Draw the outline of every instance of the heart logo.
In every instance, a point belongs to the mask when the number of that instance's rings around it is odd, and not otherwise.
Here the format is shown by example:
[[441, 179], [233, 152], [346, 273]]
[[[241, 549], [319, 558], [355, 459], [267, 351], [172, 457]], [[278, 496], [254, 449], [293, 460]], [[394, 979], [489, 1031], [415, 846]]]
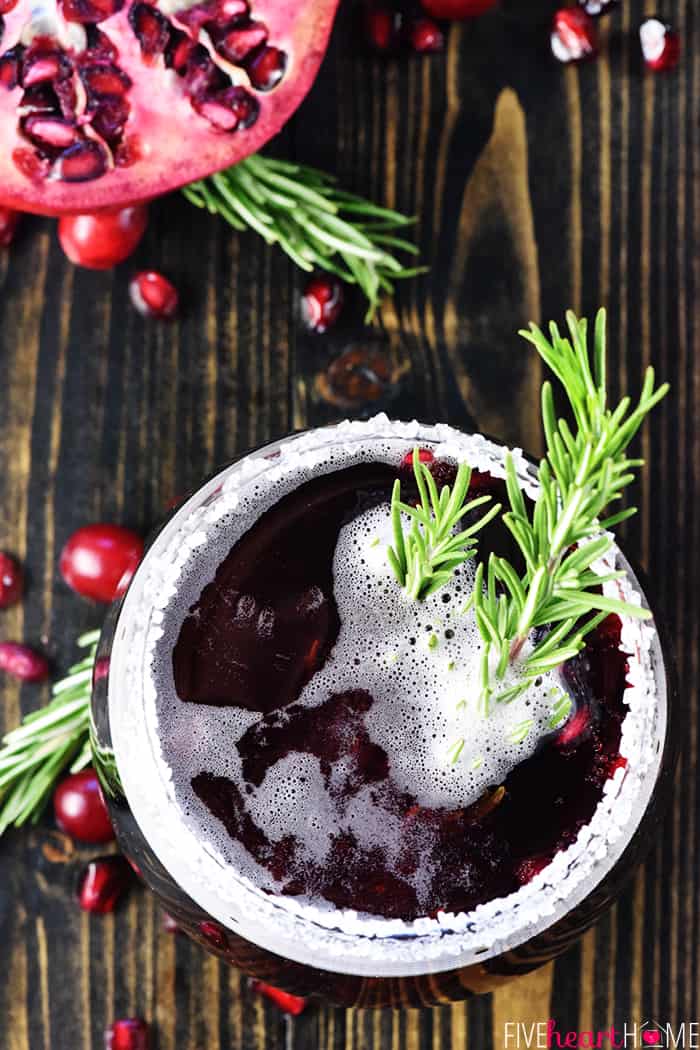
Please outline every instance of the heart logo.
[[660, 1046], [661, 1032], [657, 1030], [646, 1030], [642, 1036], [643, 1042], [649, 1046], [654, 1045]]

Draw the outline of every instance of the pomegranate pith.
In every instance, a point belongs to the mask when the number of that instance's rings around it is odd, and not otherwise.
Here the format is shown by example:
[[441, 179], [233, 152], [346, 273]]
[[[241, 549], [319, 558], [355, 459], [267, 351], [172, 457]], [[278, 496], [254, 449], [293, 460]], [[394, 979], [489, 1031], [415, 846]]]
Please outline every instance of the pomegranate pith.
[[90, 768], [69, 776], [59, 785], [54, 793], [53, 801], [55, 818], [59, 828], [74, 838], [88, 843], [104, 843], [114, 839], [114, 833], [100, 785], [95, 771]]
[[111, 602], [124, 593], [143, 554], [143, 541], [137, 533], [117, 525], [100, 523], [79, 528], [67, 541], [62, 551], [59, 565], [61, 574], [66, 583], [80, 595], [105, 603]]
[[448, 20], [463, 20], [480, 16], [495, 8], [499, 0], [420, 0], [421, 5], [426, 12], [436, 18]]
[[144, 271], [136, 274], [129, 284], [129, 292], [132, 303], [137, 310], [144, 316], [167, 320], [172, 320], [178, 311], [179, 298], [177, 290], [173, 284], [161, 274], [155, 271]]
[[142, 204], [130, 207], [87, 214], [60, 217], [58, 225], [58, 234], [61, 245], [66, 255], [73, 264], [96, 270], [109, 269], [128, 258], [137, 247], [146, 229], [148, 216], [147, 207]]
[[8, 207], [45, 214], [81, 214], [143, 202], [230, 165], [256, 151], [282, 128], [310, 88], [325, 51], [339, 0], [155, 0], [152, 4], [137, 0], [20, 0], [3, 15], [0, 61], [0, 202]]
[[107, 1030], [105, 1034], [105, 1050], [148, 1050], [149, 1040], [148, 1025], [140, 1018], [128, 1018], [115, 1021]]
[[18, 679], [29, 682], [37, 682], [44, 681], [49, 676], [49, 666], [46, 658], [29, 647], [23, 644], [14, 642], [0, 642], [0, 670], [5, 672]]
[[22, 569], [15, 559], [5, 552], [0, 552], [0, 609], [9, 607], [19, 601], [23, 593], [24, 587], [24, 581]]
[[0, 207], [0, 247], [3, 248], [9, 247], [14, 238], [19, 219], [19, 213], [9, 208]]
[[94, 859], [84, 868], [80, 876], [78, 888], [78, 902], [83, 910], [98, 914], [107, 914], [113, 911], [122, 897], [129, 888], [133, 881], [131, 869], [124, 857], [116, 855]]

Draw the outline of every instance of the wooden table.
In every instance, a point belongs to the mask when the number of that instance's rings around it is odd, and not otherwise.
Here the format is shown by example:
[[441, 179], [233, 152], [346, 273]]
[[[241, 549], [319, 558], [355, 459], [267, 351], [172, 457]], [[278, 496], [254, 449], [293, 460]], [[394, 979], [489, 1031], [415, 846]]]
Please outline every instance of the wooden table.
[[[600, 1028], [648, 1019], [677, 1022], [698, 1019], [699, 866], [698, 725], [700, 386], [700, 325], [694, 322], [700, 267], [700, 24], [693, 0], [666, 0], [664, 10], [683, 32], [684, 57], [678, 73], [657, 77], [641, 73], [635, 27], [648, 4], [626, 0], [617, 16], [601, 23], [603, 55], [596, 63], [567, 70], [550, 62], [543, 19], [554, 5], [548, 0], [507, 0], [504, 12], [451, 31], [446, 56], [393, 62], [370, 59], [352, 42], [347, 0], [326, 63], [309, 100], [275, 146], [279, 153], [335, 171], [346, 186], [418, 216], [417, 237], [430, 274], [405, 284], [371, 329], [362, 329], [360, 301], [352, 301], [344, 326], [325, 339], [303, 335], [296, 320], [299, 275], [282, 254], [191, 209], [178, 195], [157, 205], [135, 263], [165, 269], [178, 283], [186, 307], [180, 324], [147, 324], [127, 306], [128, 265], [104, 274], [75, 269], [62, 257], [52, 222], [28, 219], [12, 252], [0, 256], [0, 435], [0, 547], [14, 549], [28, 567], [31, 586], [24, 606], [2, 614], [2, 636], [44, 642], [59, 670], [73, 658], [76, 633], [100, 622], [100, 612], [70, 593], [57, 576], [57, 554], [70, 531], [89, 520], [116, 520], [146, 530], [169, 501], [248, 445], [344, 414], [318, 397], [317, 377], [352, 340], [386, 354], [397, 377], [391, 412], [481, 429], [537, 452], [539, 366], [514, 332], [526, 320], [560, 317], [567, 306], [591, 313], [601, 302], [609, 307], [613, 391], [638, 388], [643, 367], [651, 360], [674, 387], [640, 442], [649, 465], [634, 497], [642, 512], [626, 538], [627, 551], [653, 573], [651, 593], [675, 634], [686, 727], [674, 807], [645, 867], [612, 912], [565, 958], [489, 997], [451, 1008], [391, 1014], [313, 1008], [292, 1024], [200, 949], [162, 931], [159, 908], [146, 892], [135, 892], [115, 918], [87, 918], [74, 904], [71, 885], [87, 850], [69, 856], [49, 824], [0, 843], [0, 1046], [5, 1050], [100, 1050], [104, 1025], [113, 1017], [139, 1013], [155, 1023], [158, 1050], [382, 1050], [504, 1047], [504, 1022], [556, 1019], [560, 1028]], [[44, 695], [4, 681], [2, 725], [10, 727]]]

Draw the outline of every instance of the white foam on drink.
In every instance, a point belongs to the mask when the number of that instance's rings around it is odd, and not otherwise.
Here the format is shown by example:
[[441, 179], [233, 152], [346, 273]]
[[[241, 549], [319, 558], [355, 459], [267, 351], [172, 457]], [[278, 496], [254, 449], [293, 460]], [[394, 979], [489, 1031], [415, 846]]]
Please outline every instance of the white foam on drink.
[[[226, 926], [280, 955], [344, 973], [393, 975], [431, 972], [494, 956], [541, 932], [581, 901], [618, 860], [650, 801], [663, 753], [667, 714], [663, 658], [654, 626], [623, 617], [622, 648], [630, 655], [621, 751], [628, 763], [608, 781], [595, 815], [573, 843], [516, 894], [486, 903], [468, 914], [446, 914], [405, 922], [336, 909], [321, 902], [274, 896], [261, 892], [266, 873], [240, 864], [224, 835], [207, 839], [202, 833], [201, 816], [179, 790], [193, 754], [214, 739], [228, 776], [241, 776], [235, 740], [260, 717], [254, 713], [181, 704], [174, 692], [169, 658], [183, 617], [234, 542], [252, 525], [260, 514], [307, 478], [359, 462], [396, 462], [417, 443], [430, 445], [438, 458], [464, 459], [479, 470], [504, 478], [503, 448], [478, 435], [466, 435], [445, 425], [393, 422], [381, 416], [365, 422], [349, 422], [299, 435], [244, 458], [204, 486], [160, 533], [137, 573], [120, 616], [112, 650], [109, 689], [110, 723], [120, 775], [130, 806], [152, 849], [186, 892]], [[604, 594], [636, 603], [643, 601], [628, 565], [615, 546], [594, 571], [622, 568], [630, 575], [604, 585]], [[518, 449], [513, 454], [520, 485], [533, 497], [537, 491], [536, 477]], [[272, 834], [277, 818], [272, 794], [267, 803]]]

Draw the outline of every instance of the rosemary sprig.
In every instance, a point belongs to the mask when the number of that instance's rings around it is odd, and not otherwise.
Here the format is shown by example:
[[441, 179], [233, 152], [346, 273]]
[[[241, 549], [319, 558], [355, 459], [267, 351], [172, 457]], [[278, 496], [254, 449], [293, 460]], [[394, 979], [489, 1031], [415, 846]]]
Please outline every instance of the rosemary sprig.
[[254, 154], [234, 166], [184, 188], [182, 192], [191, 203], [221, 216], [237, 230], [254, 229], [270, 245], [277, 244], [303, 270], [323, 269], [359, 286], [368, 300], [367, 320], [372, 318], [383, 293], [392, 294], [395, 280], [426, 272], [422, 267], [407, 267], [396, 258], [395, 251], [417, 255], [416, 245], [396, 234], [416, 221], [390, 209], [380, 207], [360, 197], [340, 190], [331, 176], [311, 167]]
[[[491, 496], [482, 496], [466, 502], [471, 478], [471, 468], [464, 463], [459, 466], [453, 486], [444, 485], [440, 492], [428, 467], [420, 461], [419, 448], [413, 450], [412, 466], [420, 500], [419, 506], [411, 506], [401, 501], [401, 482], [396, 478], [392, 494], [391, 513], [394, 546], [388, 548], [387, 554], [390, 565], [399, 583], [413, 600], [422, 600], [449, 582], [456, 568], [474, 556], [477, 543], [476, 535], [501, 509], [501, 504], [495, 504], [477, 521], [456, 534], [454, 530], [464, 516], [491, 500]], [[410, 529], [404, 530], [403, 514], [411, 519]]]
[[11, 826], [20, 827], [29, 822], [35, 824], [41, 815], [58, 778], [65, 769], [75, 773], [85, 767], [91, 760], [89, 737], [89, 709], [93, 668], [99, 631], [93, 631], [78, 637], [78, 647], [90, 650], [85, 657], [71, 667], [65, 677], [52, 686], [52, 701], [45, 707], [26, 716], [19, 727], [5, 735], [0, 750], [0, 836]]
[[[576, 426], [574, 433], [564, 419], [556, 419], [551, 383], [545, 382], [542, 391], [542, 413], [547, 452], [539, 467], [539, 492], [531, 514], [527, 508], [511, 456], [506, 459], [506, 479], [510, 508], [503, 518], [523, 555], [526, 568], [521, 576], [508, 561], [492, 554], [486, 572], [480, 564], [475, 581], [474, 602], [476, 621], [485, 644], [482, 666], [482, 701], [486, 709], [509, 665], [518, 660], [534, 628], [548, 626], [548, 632], [521, 661], [519, 669], [526, 679], [542, 674], [578, 654], [586, 636], [611, 611], [646, 619], [650, 614], [642, 608], [596, 593], [601, 584], [625, 575], [619, 571], [600, 576], [590, 567], [610, 549], [613, 539], [604, 531], [636, 513], [635, 507], [606, 516], [606, 507], [619, 500], [643, 461], [626, 457], [626, 449], [648, 413], [668, 393], [667, 383], [655, 389], [654, 369], [648, 368], [639, 401], [635, 408], [627, 396], [613, 409], [607, 408], [605, 311], [600, 310], [596, 318], [593, 357], [591, 368], [586, 320], [567, 313], [568, 339], [551, 323], [549, 340], [535, 324], [521, 334], [530, 341], [561, 383], [571, 406]], [[494, 698], [503, 701], [511, 700], [528, 685], [522, 682]]]

